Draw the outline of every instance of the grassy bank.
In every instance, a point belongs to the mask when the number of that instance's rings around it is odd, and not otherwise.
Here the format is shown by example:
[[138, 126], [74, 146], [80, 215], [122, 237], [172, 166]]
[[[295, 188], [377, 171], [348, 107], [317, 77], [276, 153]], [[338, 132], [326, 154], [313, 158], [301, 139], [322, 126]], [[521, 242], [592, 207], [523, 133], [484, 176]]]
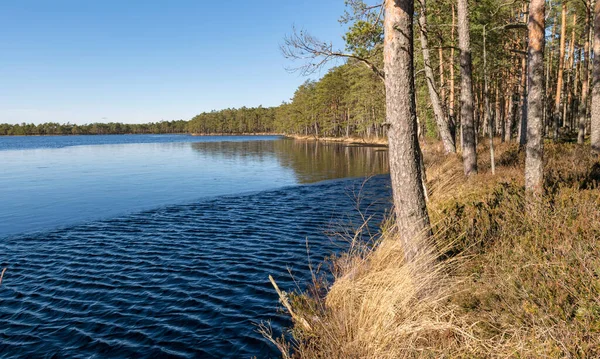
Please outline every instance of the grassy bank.
[[295, 316], [291, 342], [282, 338], [270, 338], [281, 348], [284, 358], [353, 358], [454, 357], [595, 358], [600, 356], [600, 164], [587, 148], [566, 144], [546, 145], [546, 166], [545, 195], [542, 201], [533, 205], [524, 201], [523, 178], [524, 155], [516, 145], [497, 145], [497, 175], [491, 176], [486, 147], [479, 148], [481, 173], [467, 180], [463, 177], [460, 159], [456, 156], [444, 157], [437, 148], [426, 147], [424, 151], [428, 176], [429, 208], [434, 230], [435, 253], [423, 253], [416, 265], [406, 265], [392, 225], [383, 225], [383, 236], [374, 244], [352, 246], [351, 251], [330, 261], [334, 282], [328, 283], [317, 275], [313, 284], [307, 291], [287, 295]]

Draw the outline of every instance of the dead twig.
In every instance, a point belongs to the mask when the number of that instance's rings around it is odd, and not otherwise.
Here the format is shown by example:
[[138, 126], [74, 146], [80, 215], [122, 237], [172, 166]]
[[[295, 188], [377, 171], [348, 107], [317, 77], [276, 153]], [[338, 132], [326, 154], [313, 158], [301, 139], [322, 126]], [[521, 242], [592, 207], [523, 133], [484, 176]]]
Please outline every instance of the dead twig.
[[0, 276], [0, 285], [1, 285], [3, 278], [4, 275], [7, 269], [8, 268], [4, 268], [1, 273]]
[[279, 296], [281, 302], [285, 307], [288, 311], [293, 319], [297, 322], [302, 324], [306, 330], [311, 330], [310, 324], [303, 318], [297, 315], [293, 310], [287, 298], [287, 294], [280, 289], [271, 275], [269, 275], [269, 279]]

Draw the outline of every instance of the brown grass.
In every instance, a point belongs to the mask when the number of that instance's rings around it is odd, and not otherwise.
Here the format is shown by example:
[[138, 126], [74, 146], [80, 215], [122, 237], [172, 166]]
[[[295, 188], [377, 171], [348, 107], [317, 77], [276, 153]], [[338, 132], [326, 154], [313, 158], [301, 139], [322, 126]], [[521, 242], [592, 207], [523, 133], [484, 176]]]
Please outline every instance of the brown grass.
[[383, 227], [383, 236], [378, 242], [342, 255], [332, 261], [333, 285], [317, 280], [309, 290], [289, 295], [295, 312], [310, 323], [310, 330], [297, 324], [292, 330], [293, 341], [275, 338], [285, 358], [356, 358], [453, 357], [592, 358], [600, 357], [600, 171], [600, 163], [586, 148], [575, 145], [547, 145], [545, 197], [534, 205], [525, 203], [523, 185], [524, 156], [515, 145], [497, 144], [497, 176], [490, 175], [487, 148], [480, 147], [480, 174], [467, 180], [463, 176], [459, 156], [444, 158], [437, 149], [424, 149], [430, 196], [429, 210], [436, 235], [432, 239], [438, 253], [424, 253], [417, 264], [408, 265], [403, 262], [397, 234], [389, 223]]

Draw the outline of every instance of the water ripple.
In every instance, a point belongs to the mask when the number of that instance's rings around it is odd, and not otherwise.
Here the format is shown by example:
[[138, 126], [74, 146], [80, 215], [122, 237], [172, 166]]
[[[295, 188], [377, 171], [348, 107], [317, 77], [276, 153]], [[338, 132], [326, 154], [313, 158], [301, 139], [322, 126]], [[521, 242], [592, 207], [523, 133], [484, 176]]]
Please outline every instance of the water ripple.
[[[32, 235], [7, 237], [1, 241], [2, 264], [9, 267], [0, 291], [0, 357], [92, 358], [119, 357], [227, 358], [276, 356], [274, 349], [255, 332], [254, 323], [271, 319], [276, 332], [289, 323], [284, 316], [277, 314], [278, 301], [266, 277], [271, 273], [285, 290], [294, 287], [286, 268], [290, 266], [301, 283], [308, 279], [306, 264], [306, 240], [310, 244], [312, 258], [319, 259], [345, 246], [327, 240], [322, 231], [338, 225], [331, 223], [357, 221], [350, 192], [362, 183], [358, 180], [342, 180], [235, 197], [224, 197], [188, 205], [174, 206]], [[389, 190], [387, 177], [381, 176], [370, 180], [365, 188], [366, 203], [380, 202], [368, 210], [381, 214], [388, 206]]]

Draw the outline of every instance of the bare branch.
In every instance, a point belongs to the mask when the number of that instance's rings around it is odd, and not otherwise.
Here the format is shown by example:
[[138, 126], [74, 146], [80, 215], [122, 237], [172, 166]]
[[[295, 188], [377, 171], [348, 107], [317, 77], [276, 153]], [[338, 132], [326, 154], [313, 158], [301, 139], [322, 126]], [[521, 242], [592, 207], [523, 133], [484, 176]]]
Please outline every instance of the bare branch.
[[516, 49], [510, 49], [510, 52], [517, 54], [521, 56], [526, 56], [529, 54], [525, 51], [524, 51]]
[[383, 11], [383, 3], [375, 5], [369, 5], [365, 4], [362, 0], [346, 0], [346, 7], [351, 7], [353, 14], [352, 14], [346, 10], [344, 14], [339, 21], [343, 24], [366, 18], [368, 18], [373, 15], [373, 10], [380, 8], [380, 15]]
[[499, 12], [502, 8], [514, 5], [520, 0], [514, 0], [511, 2], [503, 3], [499, 5], [496, 9], [491, 15], [493, 17], [495, 17]]
[[0, 276], [0, 284], [1, 284], [5, 273], [7, 269], [8, 268], [4, 268], [1, 273]]
[[281, 51], [285, 58], [293, 60], [301, 60], [305, 63], [295, 68], [288, 68], [288, 71], [294, 72], [299, 71], [303, 75], [309, 75], [321, 69], [327, 63], [332, 60], [339, 58], [348, 58], [355, 59], [371, 69], [382, 81], [385, 77], [384, 72], [368, 59], [350, 53], [334, 50], [332, 43], [323, 42], [319, 40], [303, 30], [298, 31], [294, 27], [291, 35], [284, 37], [284, 44], [280, 46]]

